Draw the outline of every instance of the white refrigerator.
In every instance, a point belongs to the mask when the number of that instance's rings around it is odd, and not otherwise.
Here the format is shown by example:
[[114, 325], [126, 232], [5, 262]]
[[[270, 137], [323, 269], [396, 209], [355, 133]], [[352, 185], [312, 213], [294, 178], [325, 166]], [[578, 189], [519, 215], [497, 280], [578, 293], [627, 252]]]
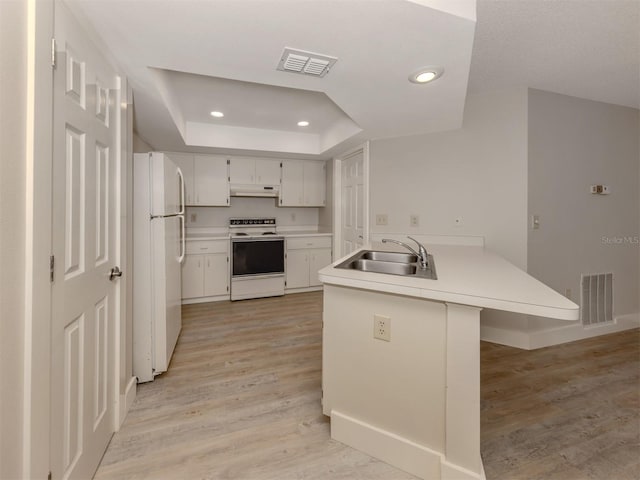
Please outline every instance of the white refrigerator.
[[133, 168], [134, 189], [133, 196], [133, 369], [139, 383], [152, 381], [156, 375], [167, 371], [181, 328], [181, 266], [185, 253], [185, 222], [184, 181], [181, 170], [163, 153], [152, 152], [145, 154], [135, 154]]

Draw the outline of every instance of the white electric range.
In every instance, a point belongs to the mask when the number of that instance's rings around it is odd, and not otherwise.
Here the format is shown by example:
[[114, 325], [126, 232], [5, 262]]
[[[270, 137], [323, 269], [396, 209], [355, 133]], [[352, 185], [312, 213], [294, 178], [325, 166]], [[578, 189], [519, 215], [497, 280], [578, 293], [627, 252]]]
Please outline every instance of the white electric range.
[[233, 218], [228, 221], [231, 238], [231, 300], [237, 300], [284, 295], [285, 279], [285, 254], [284, 237], [276, 235], [276, 218]]

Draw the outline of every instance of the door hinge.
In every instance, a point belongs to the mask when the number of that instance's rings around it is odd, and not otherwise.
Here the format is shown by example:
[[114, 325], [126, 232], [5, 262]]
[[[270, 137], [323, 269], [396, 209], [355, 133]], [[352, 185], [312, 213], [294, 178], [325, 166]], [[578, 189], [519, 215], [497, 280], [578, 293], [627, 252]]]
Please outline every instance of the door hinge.
[[281, 161], [280, 163], [280, 167], [282, 168], [283, 167], [283, 163]]
[[227, 293], [229, 290], [229, 286], [227, 286], [226, 289]]
[[50, 257], [49, 267], [50, 271], [50, 282], [53, 283], [54, 281], [54, 276], [55, 262], [55, 258], [52, 254]]
[[50, 480], [52, 480], [52, 473], [50, 472], [49, 471], [47, 479]]
[[56, 68], [56, 42], [55, 38], [51, 38], [51, 64], [52, 68]]
[[230, 159], [227, 159], [227, 165], [230, 165]]

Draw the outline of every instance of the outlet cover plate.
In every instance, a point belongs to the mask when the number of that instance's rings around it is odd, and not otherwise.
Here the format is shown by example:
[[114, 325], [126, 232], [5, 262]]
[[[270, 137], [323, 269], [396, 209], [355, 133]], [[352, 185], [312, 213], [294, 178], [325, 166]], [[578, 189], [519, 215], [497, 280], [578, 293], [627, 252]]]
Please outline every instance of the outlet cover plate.
[[386, 316], [380, 315], [374, 315], [374, 320], [373, 324], [374, 330], [373, 335], [375, 339], [377, 339], [389, 342], [390, 340], [390, 326], [391, 318]]

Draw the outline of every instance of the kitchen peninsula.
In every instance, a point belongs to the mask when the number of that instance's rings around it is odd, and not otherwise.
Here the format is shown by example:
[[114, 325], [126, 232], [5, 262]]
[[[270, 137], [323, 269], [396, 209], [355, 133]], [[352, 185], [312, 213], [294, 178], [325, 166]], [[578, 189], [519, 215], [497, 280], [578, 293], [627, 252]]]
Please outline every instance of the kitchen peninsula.
[[[336, 268], [346, 257], [321, 270], [319, 276], [324, 285], [323, 342], [323, 413], [331, 417], [331, 434], [333, 438], [424, 479], [485, 479], [480, 452], [480, 311], [485, 308], [570, 320], [578, 320], [579, 311], [577, 305], [500, 257], [479, 246], [432, 245], [429, 249], [435, 260], [437, 280]], [[365, 247], [374, 250], [403, 251], [401, 246], [377, 243]], [[375, 328], [380, 318], [384, 323], [388, 340], [377, 338]]]

